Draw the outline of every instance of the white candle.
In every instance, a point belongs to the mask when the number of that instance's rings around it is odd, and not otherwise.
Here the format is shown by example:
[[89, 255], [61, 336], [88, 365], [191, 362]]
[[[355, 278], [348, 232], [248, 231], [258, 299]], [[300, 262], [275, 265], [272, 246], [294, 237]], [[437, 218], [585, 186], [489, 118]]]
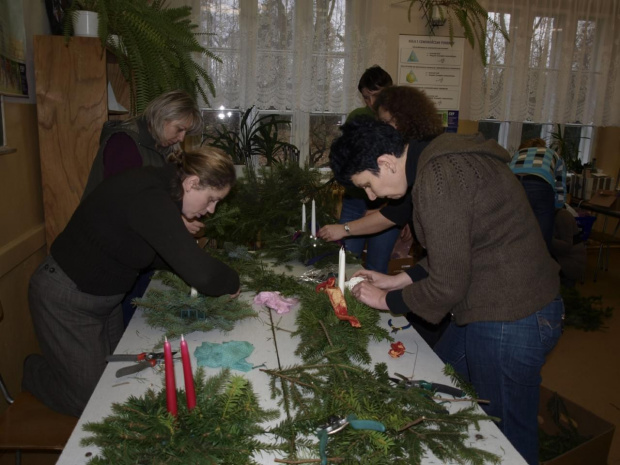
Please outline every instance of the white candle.
[[346, 260], [346, 256], [344, 247], [341, 247], [339, 254], [338, 278], [338, 286], [344, 296], [345, 290], [345, 276]]
[[305, 203], [302, 203], [302, 222], [301, 231], [304, 232], [306, 231], [306, 207]]
[[311, 235], [316, 238], [316, 210], [315, 201], [313, 198], [312, 202], [311, 217]]
[[190, 296], [193, 297], [197, 297], [198, 295], [198, 293], [196, 289], [192, 287], [191, 286], [190, 292]]

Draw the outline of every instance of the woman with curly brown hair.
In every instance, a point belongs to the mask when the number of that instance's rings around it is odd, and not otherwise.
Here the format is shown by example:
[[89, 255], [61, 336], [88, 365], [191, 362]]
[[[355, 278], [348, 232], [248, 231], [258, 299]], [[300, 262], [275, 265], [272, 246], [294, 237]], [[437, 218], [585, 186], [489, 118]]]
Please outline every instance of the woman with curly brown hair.
[[425, 93], [417, 88], [409, 86], [394, 86], [383, 89], [377, 96], [372, 107], [378, 115], [378, 119], [391, 125], [407, 140], [414, 139], [420, 141], [428, 141], [444, 132], [442, 119], [434, 103], [427, 97]]

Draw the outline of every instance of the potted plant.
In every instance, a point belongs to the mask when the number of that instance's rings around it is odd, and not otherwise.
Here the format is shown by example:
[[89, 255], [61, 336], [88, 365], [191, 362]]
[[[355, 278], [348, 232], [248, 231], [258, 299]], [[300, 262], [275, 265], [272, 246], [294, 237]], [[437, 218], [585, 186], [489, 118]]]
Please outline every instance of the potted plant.
[[[86, 7], [95, 9], [99, 16], [98, 36], [103, 46], [117, 58], [120, 70], [129, 86], [132, 115], [141, 113], [151, 100], [165, 92], [182, 88], [195, 98], [199, 96], [208, 104], [209, 100], [203, 84], [207, 87], [211, 95], [216, 95], [212, 80], [203, 66], [193, 58], [193, 53], [218, 61], [222, 61], [197, 41], [197, 25], [191, 22], [191, 7], [187, 6], [172, 8], [166, 7], [166, 0], [74, 0], [65, 17], [64, 34], [68, 42], [73, 29], [71, 18]], [[113, 35], [118, 36], [118, 40], [110, 40]]]
[[74, 0], [68, 11], [67, 20], [65, 24], [65, 28], [72, 27], [75, 36], [98, 37], [99, 21], [99, 0]]
[[497, 31], [508, 41], [508, 33], [504, 27], [489, 17], [486, 9], [479, 4], [477, 0], [409, 0], [408, 19], [411, 23], [411, 12], [413, 7], [417, 2], [427, 25], [430, 34], [434, 36], [434, 28], [448, 22], [450, 42], [453, 43], [454, 33], [454, 20], [456, 19], [462, 28], [464, 36], [473, 49], [477, 40], [483, 67], [487, 64], [486, 50], [487, 22], [493, 30]]
[[560, 124], [557, 124], [557, 132], [550, 132], [551, 139], [550, 148], [556, 151], [563, 159], [566, 165], [567, 170], [580, 174], [583, 170], [584, 166], [579, 158], [578, 153], [579, 151], [577, 146], [572, 142], [567, 140]]
[[253, 114], [254, 105], [244, 112], [238, 129], [231, 129], [223, 124], [213, 129], [214, 134], [204, 134], [202, 143], [219, 148], [229, 154], [236, 165], [257, 166], [257, 158], [264, 157], [265, 165], [269, 167], [276, 163], [287, 161], [299, 150], [292, 144], [279, 140], [279, 132], [278, 125], [291, 123], [287, 120], [279, 119], [274, 115], [257, 116]]

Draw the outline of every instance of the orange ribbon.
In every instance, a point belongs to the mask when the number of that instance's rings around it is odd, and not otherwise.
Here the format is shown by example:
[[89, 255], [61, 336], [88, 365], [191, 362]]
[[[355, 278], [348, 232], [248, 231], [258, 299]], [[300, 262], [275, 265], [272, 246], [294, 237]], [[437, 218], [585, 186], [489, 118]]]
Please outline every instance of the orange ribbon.
[[336, 278], [330, 277], [328, 280], [316, 286], [315, 291], [319, 292], [323, 291], [327, 293], [333, 308], [338, 319], [349, 322], [353, 327], [361, 327], [361, 324], [356, 317], [348, 315], [347, 307], [345, 299], [340, 289], [336, 285]]

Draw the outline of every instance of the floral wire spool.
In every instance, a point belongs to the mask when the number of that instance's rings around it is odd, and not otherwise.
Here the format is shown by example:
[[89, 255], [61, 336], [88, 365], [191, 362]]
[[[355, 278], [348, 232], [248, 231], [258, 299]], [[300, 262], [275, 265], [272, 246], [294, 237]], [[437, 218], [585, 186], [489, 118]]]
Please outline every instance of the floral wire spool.
[[184, 310], [180, 310], [179, 315], [181, 318], [191, 320], [206, 320], [207, 316], [206, 312], [199, 310], [191, 309], [188, 309]]

